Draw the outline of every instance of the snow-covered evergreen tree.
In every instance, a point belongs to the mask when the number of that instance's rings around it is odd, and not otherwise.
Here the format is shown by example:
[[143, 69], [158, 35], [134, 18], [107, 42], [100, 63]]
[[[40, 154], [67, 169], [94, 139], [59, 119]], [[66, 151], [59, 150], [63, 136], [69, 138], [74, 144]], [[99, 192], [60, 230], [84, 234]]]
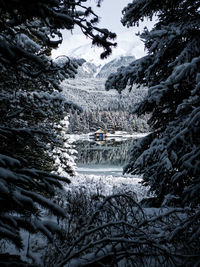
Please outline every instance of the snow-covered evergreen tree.
[[[52, 0], [35, 1], [31, 3], [20, 0], [14, 1], [4, 1], [0, 3], [0, 113], [0, 138], [1, 142], [0, 149], [0, 238], [13, 242], [20, 249], [23, 245], [19, 230], [23, 228], [31, 232], [41, 232], [51, 239], [56, 227], [51, 223], [40, 220], [42, 207], [49, 209], [57, 215], [65, 217], [63, 210], [48, 199], [55, 194], [55, 187], [62, 188], [60, 181], [69, 182], [68, 175], [74, 170], [67, 152], [68, 148], [62, 129], [67, 121], [67, 113], [69, 109], [79, 109], [76, 105], [65, 100], [59, 93], [60, 88], [59, 84], [63, 79], [75, 77], [78, 67], [83, 61], [70, 59], [66, 57], [59, 58], [53, 62], [50, 57], [51, 49], [57, 47], [62, 41], [61, 29], [72, 30], [76, 24], [81, 28], [84, 34], [92, 39], [93, 44], [105, 48], [101, 57], [105, 57], [111, 53], [111, 47], [115, 45], [110, 40], [116, 38], [114, 34], [105, 29], [101, 29], [95, 26], [99, 19], [91, 9], [83, 5], [84, 0], [77, 1], [73, 0], [56, 1]], [[56, 174], [65, 174], [60, 177]]]
[[122, 22], [126, 26], [134, 26], [146, 17], [152, 19], [153, 15], [157, 15], [157, 20], [151, 32], [146, 27], [141, 35], [144, 42], [148, 55], [132, 63], [127, 67], [119, 69], [117, 73], [109, 76], [106, 85], [107, 89], [116, 88], [120, 91], [124, 89], [127, 85], [142, 84], [149, 87], [148, 96], [141, 102], [136, 109], [137, 114], [151, 113], [151, 117], [149, 123], [153, 130], [151, 134], [137, 143], [133, 150], [130, 161], [125, 168], [125, 172], [143, 175], [144, 185], [149, 185], [152, 191], [155, 192], [158, 199], [162, 204], [175, 200], [183, 205], [187, 204], [194, 206], [200, 203], [200, 129], [200, 17], [200, 2], [192, 0], [157, 1], [143, 0], [135, 0], [124, 8]]

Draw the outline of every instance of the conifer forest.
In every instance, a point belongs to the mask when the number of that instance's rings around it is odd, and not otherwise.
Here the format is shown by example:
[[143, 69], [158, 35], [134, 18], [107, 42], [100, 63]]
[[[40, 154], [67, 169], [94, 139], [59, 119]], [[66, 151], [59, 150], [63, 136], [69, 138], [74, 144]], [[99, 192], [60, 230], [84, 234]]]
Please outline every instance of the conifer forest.
[[[151, 267], [200, 267], [200, 0], [127, 0], [123, 2], [119, 22], [115, 16], [115, 10], [121, 1], [105, 0], [36, 0], [31, 2], [22, 0], [1, 0], [0, 5], [0, 222], [0, 266], [19, 267]], [[122, 42], [109, 23], [102, 27], [104, 3], [112, 9], [112, 21], [129, 32], [140, 29], [136, 35], [144, 51], [142, 57], [132, 38], [136, 38], [133, 33]], [[89, 44], [81, 43], [82, 38], [75, 40], [70, 51], [71, 36], [76, 35], [76, 30]], [[55, 51], [60, 51], [63, 44], [64, 48], [60, 56], [54, 56]]]

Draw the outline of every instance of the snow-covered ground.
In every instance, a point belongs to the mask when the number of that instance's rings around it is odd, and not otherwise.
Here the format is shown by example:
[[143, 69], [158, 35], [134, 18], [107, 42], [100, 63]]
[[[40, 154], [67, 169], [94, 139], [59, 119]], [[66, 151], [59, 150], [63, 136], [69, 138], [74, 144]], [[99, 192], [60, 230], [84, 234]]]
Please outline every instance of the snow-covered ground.
[[66, 186], [66, 190], [81, 190], [90, 195], [94, 195], [107, 196], [119, 193], [133, 194], [135, 193], [137, 197], [138, 201], [139, 201], [148, 195], [148, 188], [145, 187], [140, 183], [142, 179], [138, 177], [134, 176], [136, 177], [118, 176], [118, 177], [110, 175], [90, 175], [76, 174], [78, 175], [72, 178], [71, 179], [71, 184]]

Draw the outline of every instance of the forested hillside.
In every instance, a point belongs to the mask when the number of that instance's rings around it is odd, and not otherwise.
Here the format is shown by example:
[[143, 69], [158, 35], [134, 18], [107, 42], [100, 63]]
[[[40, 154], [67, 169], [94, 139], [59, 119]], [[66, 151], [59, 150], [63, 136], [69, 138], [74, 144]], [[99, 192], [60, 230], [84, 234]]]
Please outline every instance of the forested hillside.
[[80, 106], [83, 110], [83, 112], [76, 111], [70, 113], [69, 122], [68, 133], [87, 133], [101, 128], [107, 131], [111, 131], [112, 132], [118, 130], [126, 131], [131, 133], [136, 132], [148, 132], [149, 128], [147, 122], [149, 116], [144, 116], [139, 118], [135, 115], [133, 113], [134, 106], [142, 100], [147, 95], [147, 88], [142, 86], [138, 89], [135, 84], [131, 92], [130, 93], [127, 87], [120, 95], [116, 90], [106, 91], [105, 88], [105, 83], [106, 79], [112, 72], [116, 71], [120, 66], [125, 66], [136, 59], [133, 57], [129, 56], [127, 57], [120, 57], [113, 60], [100, 67], [95, 65], [94, 63], [86, 62], [78, 68], [78, 73], [75, 79], [66, 80], [62, 82], [63, 94], [66, 99], [70, 100]]

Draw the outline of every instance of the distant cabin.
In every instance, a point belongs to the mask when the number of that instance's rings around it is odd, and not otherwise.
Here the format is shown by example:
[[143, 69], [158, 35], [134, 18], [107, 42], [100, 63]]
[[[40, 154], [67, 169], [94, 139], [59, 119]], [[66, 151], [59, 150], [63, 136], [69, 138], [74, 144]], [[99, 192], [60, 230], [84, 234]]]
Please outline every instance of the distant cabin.
[[95, 132], [94, 135], [95, 140], [102, 141], [106, 139], [106, 132], [102, 130], [99, 130]]

